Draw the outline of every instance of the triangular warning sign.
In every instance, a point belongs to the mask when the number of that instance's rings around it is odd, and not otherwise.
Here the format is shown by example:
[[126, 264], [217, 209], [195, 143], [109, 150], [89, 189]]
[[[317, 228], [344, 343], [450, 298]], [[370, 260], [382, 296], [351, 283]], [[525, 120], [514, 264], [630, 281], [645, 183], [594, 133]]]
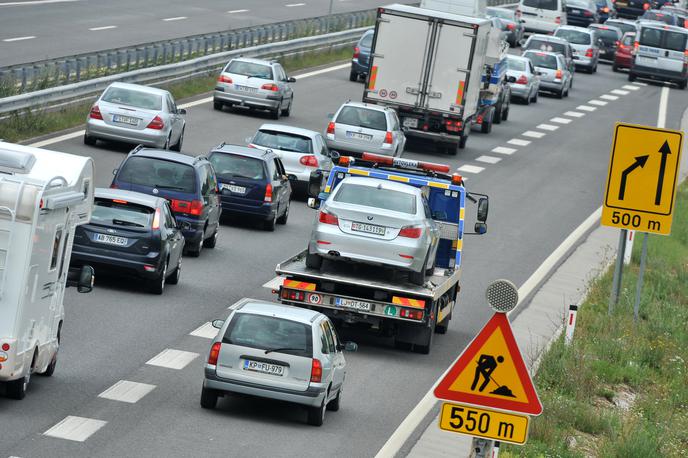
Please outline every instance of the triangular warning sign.
[[462, 353], [454, 365], [436, 387], [434, 393], [437, 398], [538, 416], [542, 411], [542, 407], [508, 321], [506, 314], [502, 313], [495, 314]]

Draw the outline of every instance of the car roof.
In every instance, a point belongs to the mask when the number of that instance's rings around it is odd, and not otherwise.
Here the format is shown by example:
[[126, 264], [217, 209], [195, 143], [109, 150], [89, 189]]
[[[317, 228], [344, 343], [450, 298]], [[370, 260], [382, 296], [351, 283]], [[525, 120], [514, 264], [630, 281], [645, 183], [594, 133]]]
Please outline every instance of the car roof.
[[212, 149], [211, 153], [230, 153], [232, 154], [261, 159], [273, 155], [277, 155], [269, 149], [266, 150], [244, 146], [232, 144], [227, 144], [223, 143]]
[[379, 111], [387, 112], [390, 109], [387, 107], [371, 104], [368, 104], [363, 102], [349, 101], [343, 103], [340, 107], [340, 109], [344, 107], [345, 106], [352, 106], [364, 108]]
[[[581, 32], [590, 33], [589, 29], [584, 27], [574, 26], [565, 25], [563, 26], [558, 26], [557, 30], [572, 30]], [[556, 32], [557, 31], [555, 29], [555, 34]]]
[[524, 52], [524, 54], [527, 53], [533, 54], [533, 53], [549, 55], [554, 57], [561, 56], [561, 53], [546, 51], [537, 50], [533, 49], [529, 49]]
[[[509, 55], [511, 54], [507, 55], [507, 59], [529, 61], [529, 60], [527, 57], [515, 55]], [[529, 51], [536, 51], [534, 50], [526, 50]]]
[[126, 89], [136, 90], [153, 94], [164, 95], [162, 96], [169, 94], [169, 92], [165, 90], [148, 86], [135, 84], [118, 82], [114, 82], [108, 87], [114, 87]]
[[244, 304], [236, 313], [245, 313], [266, 316], [273, 316], [298, 322], [309, 325], [322, 314], [316, 311], [304, 308], [280, 304], [266, 301], [255, 300], [251, 300], [244, 303]]
[[129, 153], [129, 157], [133, 156], [167, 160], [192, 165], [202, 158], [190, 156], [185, 154], [160, 149], [150, 148], [139, 148], [141, 149], [136, 149]]
[[96, 198], [115, 199], [124, 200], [131, 203], [156, 208], [162, 205], [165, 199], [155, 196], [132, 191], [108, 188], [94, 188], [94, 197]]
[[644, 27], [648, 27], [657, 29], [666, 30], [688, 34], [688, 29], [683, 28], [679, 26], [671, 25], [665, 23], [660, 21], [640, 21], [638, 26]]
[[529, 40], [534, 39], [542, 40], [543, 41], [548, 41], [565, 44], [570, 44], [567, 40], [557, 37], [549, 35], [539, 34], [532, 34], [529, 39]]
[[245, 57], [237, 57], [230, 60], [235, 61], [240, 61], [253, 63], [266, 65], [270, 66], [276, 63], [275, 61], [268, 60], [255, 58]]
[[261, 125], [258, 130], [270, 130], [289, 133], [310, 137], [318, 136], [318, 132], [311, 130], [299, 127], [281, 124], [275, 124], [267, 123]]
[[605, 21], [605, 23], [610, 22], [615, 22], [624, 23], [632, 25], [636, 24], [635, 23], [635, 21], [633, 20], [622, 18], [616, 17], [618, 18], [612, 18]]
[[340, 184], [344, 183], [360, 185], [376, 188], [376, 187], [381, 186], [385, 189], [399, 191], [409, 194], [420, 195], [420, 188], [402, 183], [380, 179], [364, 177], [349, 176], [343, 179]]

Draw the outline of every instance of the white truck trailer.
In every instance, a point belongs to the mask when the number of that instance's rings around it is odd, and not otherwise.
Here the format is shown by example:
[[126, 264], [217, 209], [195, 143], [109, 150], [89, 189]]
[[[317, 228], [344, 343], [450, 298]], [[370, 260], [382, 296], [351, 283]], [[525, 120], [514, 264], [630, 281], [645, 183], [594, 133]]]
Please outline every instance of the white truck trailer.
[[64, 314], [63, 300], [65, 287], [75, 285], [81, 293], [91, 291], [94, 270], [88, 266], [70, 273], [69, 266], [75, 226], [89, 222], [93, 206], [94, 166], [90, 158], [7, 143], [0, 141], [0, 385], [4, 385], [4, 394], [9, 398], [20, 399], [24, 398], [32, 373], [51, 376], [55, 370]]
[[420, 137], [434, 142], [438, 151], [454, 154], [465, 147], [470, 130], [479, 107], [482, 76], [486, 59], [491, 21], [485, 18], [465, 16], [446, 12], [396, 4], [378, 8], [378, 12], [371, 54], [370, 72], [367, 77], [363, 98], [364, 102], [385, 105], [397, 109], [407, 136]]

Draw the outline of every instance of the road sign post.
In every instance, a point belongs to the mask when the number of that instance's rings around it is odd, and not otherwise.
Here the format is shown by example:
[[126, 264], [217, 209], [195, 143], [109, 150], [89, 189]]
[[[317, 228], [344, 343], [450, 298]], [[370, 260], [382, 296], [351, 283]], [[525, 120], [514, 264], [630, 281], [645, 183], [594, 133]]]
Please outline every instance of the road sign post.
[[621, 288], [623, 271], [623, 263], [626, 241], [626, 229], [621, 229], [619, 237], [619, 243], [617, 251], [617, 255], [613, 280], [608, 307], [608, 312], [611, 316], [614, 307], [618, 302]]
[[636, 294], [634, 306], [634, 321], [637, 322], [639, 313], [639, 308], [641, 296], [644, 274], [646, 264], [648, 239], [649, 235], [645, 232], [643, 240], [641, 258], [640, 266], [639, 275], [637, 283]]

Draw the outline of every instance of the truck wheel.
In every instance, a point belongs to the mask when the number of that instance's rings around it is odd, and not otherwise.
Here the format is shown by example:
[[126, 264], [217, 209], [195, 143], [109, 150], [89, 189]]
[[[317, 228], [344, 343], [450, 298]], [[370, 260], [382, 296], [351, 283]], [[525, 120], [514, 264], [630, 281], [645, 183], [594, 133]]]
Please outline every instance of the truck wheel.
[[321, 268], [323, 260], [321, 256], [317, 254], [313, 254], [309, 252], [306, 256], [306, 265], [308, 268], [317, 269], [319, 270]]
[[432, 345], [434, 334], [435, 327], [436, 323], [437, 313], [435, 309], [433, 309], [434, 311], [432, 319], [425, 331], [427, 335], [424, 344], [414, 344], [413, 349], [415, 353], [425, 354], [429, 354]]
[[502, 120], [503, 106], [503, 102], [500, 102], [495, 108], [495, 110], [493, 118], [493, 123], [498, 124], [500, 124]]
[[441, 322], [436, 324], [434, 329], [435, 333], [440, 334], [446, 334], [451, 318], [451, 313]]
[[202, 390], [200, 402], [201, 407], [205, 409], [213, 409], [217, 406], [218, 395], [216, 391], [203, 387]]
[[481, 132], [485, 134], [489, 134], [491, 132], [493, 119], [491, 118], [482, 121], [484, 122], [481, 125]]
[[[462, 135], [460, 140], [458, 144], [458, 149], [465, 149], [467, 143], [468, 137], [468, 135]], [[451, 155], [455, 155], [458, 151], [455, 149], [453, 153], [450, 153]]]

